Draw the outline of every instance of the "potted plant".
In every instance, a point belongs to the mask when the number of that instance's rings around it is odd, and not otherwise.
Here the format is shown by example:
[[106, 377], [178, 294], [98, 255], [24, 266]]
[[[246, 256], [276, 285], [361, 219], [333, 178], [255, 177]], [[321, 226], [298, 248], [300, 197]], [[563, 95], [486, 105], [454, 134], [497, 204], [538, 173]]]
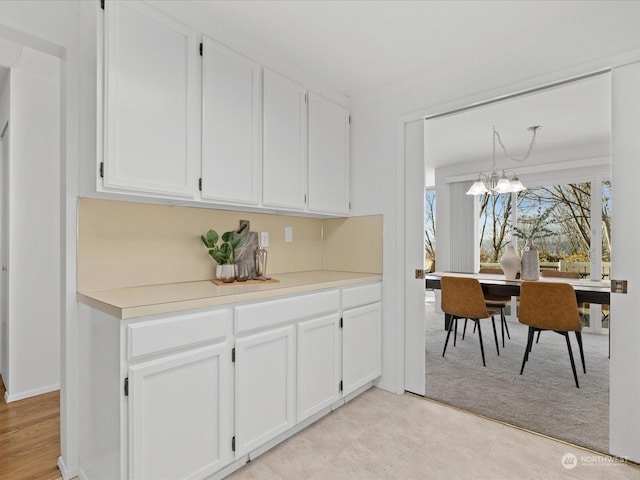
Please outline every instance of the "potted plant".
[[201, 235], [201, 239], [203, 243], [207, 248], [209, 254], [218, 265], [216, 272], [216, 276], [224, 282], [229, 283], [234, 282], [236, 275], [236, 261], [235, 250], [241, 246], [243, 242], [243, 237], [232, 232], [226, 232], [220, 237], [216, 231], [211, 229], [205, 235]]
[[532, 243], [537, 239], [554, 233], [547, 227], [553, 222], [549, 217], [554, 207], [550, 207], [529, 222], [528, 228], [524, 229], [517, 226], [513, 228], [513, 235], [526, 241], [522, 252], [521, 265], [521, 280], [538, 280], [540, 276], [540, 270], [538, 252], [537, 247]]

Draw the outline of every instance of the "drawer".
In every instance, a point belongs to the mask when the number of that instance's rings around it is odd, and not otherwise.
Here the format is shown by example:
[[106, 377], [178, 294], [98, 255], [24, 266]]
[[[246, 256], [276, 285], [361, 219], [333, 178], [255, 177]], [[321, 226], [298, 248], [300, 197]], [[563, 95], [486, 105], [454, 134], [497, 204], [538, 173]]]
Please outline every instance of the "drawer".
[[195, 314], [173, 316], [169, 318], [133, 323], [127, 326], [128, 359], [133, 359], [147, 355], [187, 347], [195, 344], [212, 341], [218, 339], [222, 340], [230, 335], [232, 313], [230, 308]]
[[339, 311], [339, 289], [304, 295], [244, 305], [235, 308], [235, 331], [239, 333], [251, 330], [322, 315]]
[[344, 288], [342, 291], [342, 306], [343, 310], [369, 304], [381, 301], [382, 297], [382, 285], [380, 281], [375, 283]]

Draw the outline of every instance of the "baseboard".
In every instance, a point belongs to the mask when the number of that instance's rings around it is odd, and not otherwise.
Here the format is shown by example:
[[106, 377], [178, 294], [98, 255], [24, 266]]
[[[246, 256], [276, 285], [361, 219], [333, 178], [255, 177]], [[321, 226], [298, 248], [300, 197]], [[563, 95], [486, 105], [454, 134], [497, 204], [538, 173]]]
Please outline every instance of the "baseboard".
[[404, 393], [404, 389], [398, 391], [394, 385], [386, 384], [384, 383], [374, 382], [374, 386], [381, 389], [382, 390], [395, 394], [402, 394]]
[[62, 480], [71, 480], [72, 478], [80, 476], [80, 478], [84, 478], [79, 474], [78, 468], [70, 469], [66, 466], [62, 457], [59, 457], [57, 464], [59, 471], [60, 469]]
[[60, 390], [60, 384], [52, 385], [16, 394], [9, 394], [8, 390], [5, 393], [5, 401], [8, 403], [28, 398], [47, 393], [54, 391]]

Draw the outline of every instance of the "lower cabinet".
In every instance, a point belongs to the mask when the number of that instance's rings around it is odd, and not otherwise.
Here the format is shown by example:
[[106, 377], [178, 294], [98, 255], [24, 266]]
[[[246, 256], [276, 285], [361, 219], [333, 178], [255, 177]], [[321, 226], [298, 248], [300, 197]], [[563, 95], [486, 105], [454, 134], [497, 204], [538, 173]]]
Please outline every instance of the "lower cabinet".
[[294, 433], [301, 425], [325, 414], [378, 377], [381, 372], [380, 330], [381, 324], [381, 289], [378, 283], [330, 289], [293, 296], [197, 311], [121, 320], [86, 305], [80, 304], [80, 444], [79, 453], [80, 477], [87, 480], [119, 478], [133, 480], [158, 479], [167, 480], [219, 478], [257, 452]]
[[340, 360], [341, 356], [340, 327], [340, 316], [336, 313], [331, 315], [316, 318], [298, 323], [297, 354], [297, 421], [300, 422], [338, 401], [340, 397], [340, 387], [341, 369]]
[[381, 303], [376, 303], [343, 312], [343, 374], [344, 394], [347, 395], [381, 375]]
[[235, 354], [235, 368], [236, 390], [235, 400], [236, 422], [236, 455], [243, 455], [289, 429], [295, 425], [294, 399], [295, 395], [294, 383], [295, 375], [295, 334], [294, 325], [287, 326], [237, 339]]
[[382, 360], [381, 355], [381, 283], [352, 287], [343, 289], [343, 359], [342, 363], [344, 395], [348, 395], [381, 375]]
[[230, 430], [229, 426], [230, 412], [227, 401], [229, 362], [229, 345], [228, 342], [191, 350], [129, 367], [128, 386], [130, 393], [128, 397], [129, 476], [133, 479], [168, 479], [205, 478], [225, 466], [231, 459]]

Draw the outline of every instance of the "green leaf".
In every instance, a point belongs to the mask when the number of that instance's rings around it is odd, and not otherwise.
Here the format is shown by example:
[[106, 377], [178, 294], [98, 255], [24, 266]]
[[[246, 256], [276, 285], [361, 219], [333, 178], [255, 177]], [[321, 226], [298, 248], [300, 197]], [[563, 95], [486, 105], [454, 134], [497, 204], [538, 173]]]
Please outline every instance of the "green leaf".
[[209, 230], [206, 235], [207, 240], [209, 248], [210, 247], [215, 247], [217, 243], [219, 238], [218, 233], [214, 230]]
[[243, 242], [243, 237], [239, 236], [235, 236], [232, 241], [231, 244], [232, 248], [235, 249], [241, 246]]

